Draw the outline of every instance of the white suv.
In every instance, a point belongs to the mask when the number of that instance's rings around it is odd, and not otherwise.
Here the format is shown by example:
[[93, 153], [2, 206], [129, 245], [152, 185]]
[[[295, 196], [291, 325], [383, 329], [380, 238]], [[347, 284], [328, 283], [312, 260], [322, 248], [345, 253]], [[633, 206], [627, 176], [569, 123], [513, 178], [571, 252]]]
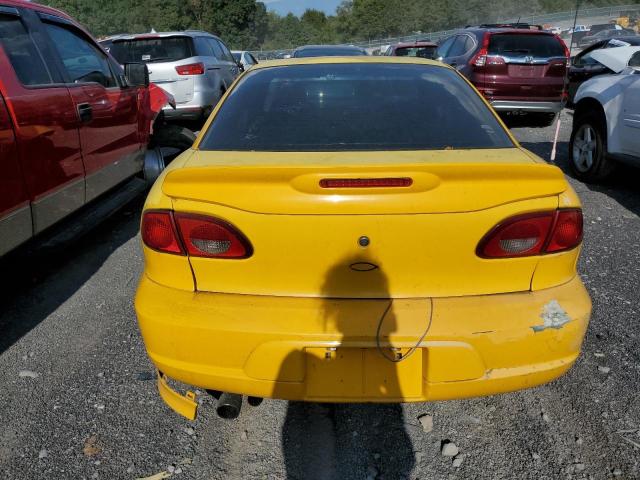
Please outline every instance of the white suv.
[[582, 84], [576, 93], [573, 126], [569, 148], [570, 165], [575, 175], [584, 181], [593, 182], [603, 180], [612, 174], [618, 162], [640, 166], [640, 47], [628, 47], [596, 50], [592, 54], [593, 58], [617, 74], [596, 76]]
[[150, 81], [172, 94], [176, 102], [176, 109], [166, 108], [164, 114], [166, 119], [197, 120], [205, 119], [212, 109], [240, 72], [240, 68], [227, 47], [221, 39], [209, 33], [201, 31], [185, 31], [113, 36], [100, 42], [120, 64], [138, 62], [148, 64]]

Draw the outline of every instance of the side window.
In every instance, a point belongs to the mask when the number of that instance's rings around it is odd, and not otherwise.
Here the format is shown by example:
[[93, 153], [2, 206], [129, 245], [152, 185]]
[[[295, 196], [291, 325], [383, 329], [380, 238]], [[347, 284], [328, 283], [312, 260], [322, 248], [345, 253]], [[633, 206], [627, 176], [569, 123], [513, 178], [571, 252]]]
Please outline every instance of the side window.
[[445, 40], [439, 47], [437, 51], [436, 57], [441, 57], [445, 58], [448, 56], [449, 52], [450, 49], [456, 39], [456, 36], [453, 36]]
[[465, 35], [458, 35], [456, 39], [451, 48], [448, 54], [448, 57], [457, 57], [463, 55], [465, 52], [465, 44], [468, 37]]
[[216, 56], [213, 51], [212, 47], [208, 41], [208, 39], [204, 37], [195, 37], [194, 39], [197, 55], [202, 56], [214, 57]]
[[221, 49], [223, 53], [223, 59], [230, 62], [235, 63], [233, 56], [230, 51], [223, 42], [219, 41], [216, 42], [219, 43]]
[[585, 54], [574, 59], [574, 66], [580, 67], [581, 66], [600, 65], [600, 63], [594, 59], [592, 57], [592, 52], [589, 52]]
[[71, 82], [76, 83], [82, 83], [97, 82], [106, 88], [118, 86], [110, 68], [108, 60], [104, 53], [91, 43], [70, 29], [59, 25], [47, 22], [43, 24], [52, 40], [54, 47], [62, 58], [62, 62]]
[[465, 47], [464, 54], [468, 54], [471, 50], [475, 48], [476, 44], [472, 37], [468, 35], [466, 35], [464, 49]]
[[28, 86], [49, 84], [53, 83], [51, 76], [41, 56], [30, 35], [21, 21], [20, 18], [7, 15], [0, 15], [0, 41], [4, 50], [8, 57], [18, 78], [22, 84]]
[[215, 57], [219, 60], [224, 60], [224, 55], [221, 47], [219, 43], [212, 38], [207, 38], [207, 41], [210, 45], [213, 51]]

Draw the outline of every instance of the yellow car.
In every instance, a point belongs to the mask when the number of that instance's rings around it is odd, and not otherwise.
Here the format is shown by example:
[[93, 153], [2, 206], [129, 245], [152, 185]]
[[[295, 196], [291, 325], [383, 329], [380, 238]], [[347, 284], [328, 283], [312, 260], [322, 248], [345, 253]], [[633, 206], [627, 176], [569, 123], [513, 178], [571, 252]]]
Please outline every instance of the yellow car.
[[[555, 379], [569, 369], [578, 356], [591, 312], [590, 299], [575, 269], [582, 239], [582, 213], [579, 199], [557, 167], [549, 165], [520, 146], [477, 91], [450, 66], [417, 58], [389, 57], [331, 58], [290, 59], [259, 64], [240, 77], [215, 109], [192, 148], [176, 159], [163, 173], [148, 195], [141, 223], [145, 267], [134, 305], [149, 356], [159, 371], [158, 386], [162, 397], [171, 407], [188, 418], [196, 417], [196, 395], [170, 387], [171, 379], [205, 390], [224, 391], [227, 401], [243, 395], [318, 402], [417, 402], [487, 395], [531, 387]], [[237, 415], [238, 403], [234, 402], [225, 416]]]

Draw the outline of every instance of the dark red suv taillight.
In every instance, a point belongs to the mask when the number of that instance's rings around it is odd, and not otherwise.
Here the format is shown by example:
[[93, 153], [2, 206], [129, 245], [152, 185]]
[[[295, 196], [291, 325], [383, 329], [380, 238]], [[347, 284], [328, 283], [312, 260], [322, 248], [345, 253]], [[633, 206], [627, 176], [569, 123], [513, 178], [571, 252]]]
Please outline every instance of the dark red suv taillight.
[[476, 252], [481, 258], [510, 258], [555, 253], [572, 249], [578, 246], [582, 242], [583, 224], [582, 210], [578, 209], [564, 209], [555, 211], [541, 212], [515, 216], [507, 219], [496, 226], [479, 242]]
[[141, 230], [144, 244], [148, 247], [159, 252], [199, 257], [238, 259], [247, 258], [252, 255], [253, 249], [247, 238], [238, 230], [227, 222], [216, 218], [191, 214], [177, 213], [167, 210], [160, 211], [148, 211], [143, 214]]
[[485, 32], [482, 43], [481, 47], [475, 55], [471, 58], [469, 62], [470, 66], [475, 67], [484, 67], [487, 62], [488, 51], [491, 34], [489, 32]]

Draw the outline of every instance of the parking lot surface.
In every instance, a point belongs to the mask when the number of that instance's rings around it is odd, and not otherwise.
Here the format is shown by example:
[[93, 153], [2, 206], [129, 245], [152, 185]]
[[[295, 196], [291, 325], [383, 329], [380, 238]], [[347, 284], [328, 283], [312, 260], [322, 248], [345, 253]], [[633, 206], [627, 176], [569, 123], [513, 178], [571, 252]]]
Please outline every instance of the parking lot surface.
[[[580, 359], [569, 373], [549, 385], [510, 394], [459, 401], [396, 405], [319, 405], [266, 400], [257, 408], [245, 404], [237, 421], [222, 420], [215, 415], [215, 399], [202, 392], [199, 418], [193, 423], [182, 418], [167, 408], [157, 394], [152, 365], [146, 356], [131, 305], [142, 266], [138, 227], [142, 199], [135, 201], [83, 239], [49, 254], [33, 255], [19, 252], [2, 261], [0, 299], [0, 479], [122, 479], [143, 478], [164, 472], [178, 479], [423, 478], [640, 478], [640, 332], [638, 290], [640, 283], [640, 172], [626, 169], [617, 179], [604, 186], [586, 185], [570, 179], [584, 203], [585, 241], [579, 268], [594, 303], [593, 315]], [[549, 161], [554, 128], [518, 129], [514, 132], [523, 145]], [[557, 164], [566, 171], [571, 115], [563, 114]], [[450, 441], [460, 450], [456, 461], [441, 454], [441, 444]]]

